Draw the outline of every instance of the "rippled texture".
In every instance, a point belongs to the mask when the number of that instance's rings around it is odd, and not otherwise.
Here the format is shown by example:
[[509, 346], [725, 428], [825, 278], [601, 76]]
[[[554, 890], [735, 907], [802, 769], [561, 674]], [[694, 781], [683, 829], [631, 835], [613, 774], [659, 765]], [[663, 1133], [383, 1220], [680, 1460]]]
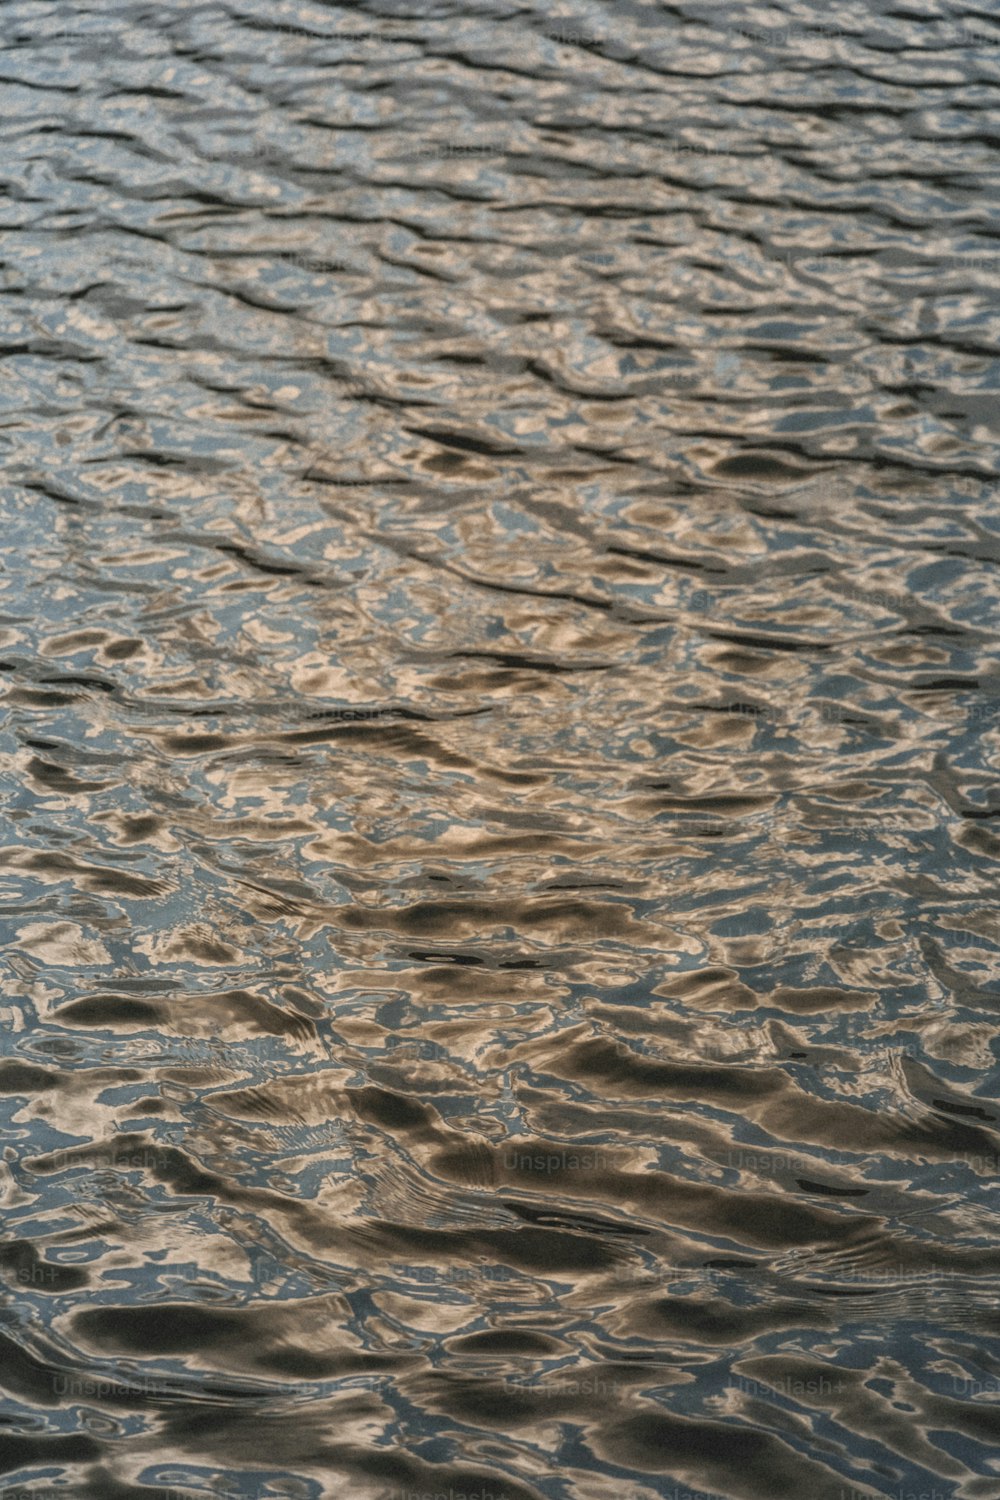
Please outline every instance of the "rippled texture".
[[0, 1466], [4, 1497], [595, 1500], [1000, 1496], [1000, 1279], [996, 1033], [1000, 978], [998, 225], [1000, 15], [987, 8], [597, 4], [128, 4], [4, 4], [0, 80], [3, 113], [0, 648], [2, 819]]

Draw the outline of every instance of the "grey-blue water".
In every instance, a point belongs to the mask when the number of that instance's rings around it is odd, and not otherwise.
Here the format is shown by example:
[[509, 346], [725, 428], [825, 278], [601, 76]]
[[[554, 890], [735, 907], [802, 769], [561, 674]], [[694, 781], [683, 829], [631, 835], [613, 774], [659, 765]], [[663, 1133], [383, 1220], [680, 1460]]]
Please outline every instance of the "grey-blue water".
[[1000, 784], [1000, 403], [998, 393], [1000, 11], [935, 4], [437, 3], [18, 3], [0, 10], [0, 1500], [804, 1500], [1000, 1498]]

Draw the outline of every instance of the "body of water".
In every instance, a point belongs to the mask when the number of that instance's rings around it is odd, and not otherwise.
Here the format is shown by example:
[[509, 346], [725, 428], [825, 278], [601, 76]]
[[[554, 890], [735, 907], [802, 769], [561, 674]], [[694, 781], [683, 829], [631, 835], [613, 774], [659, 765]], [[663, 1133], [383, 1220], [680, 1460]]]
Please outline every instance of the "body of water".
[[1000, 990], [1000, 408], [998, 382], [1000, 12], [917, 4], [420, 3], [103, 3], [5, 3], [0, 38], [0, 1500], [685, 1500], [996, 1500], [1000, 1495], [1000, 1110], [996, 1043]]

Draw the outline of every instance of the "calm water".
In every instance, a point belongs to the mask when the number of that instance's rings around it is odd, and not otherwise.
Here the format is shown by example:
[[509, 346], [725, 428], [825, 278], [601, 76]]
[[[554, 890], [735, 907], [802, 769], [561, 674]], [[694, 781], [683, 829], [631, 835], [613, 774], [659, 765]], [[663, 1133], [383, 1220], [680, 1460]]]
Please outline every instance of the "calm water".
[[111, 1500], [684, 1500], [1000, 1497], [1000, 1108], [995, 1043], [1000, 1002], [1000, 298], [1000, 11], [943, 6], [521, 3], [5, 3], [2, 13], [0, 833], [0, 1498]]

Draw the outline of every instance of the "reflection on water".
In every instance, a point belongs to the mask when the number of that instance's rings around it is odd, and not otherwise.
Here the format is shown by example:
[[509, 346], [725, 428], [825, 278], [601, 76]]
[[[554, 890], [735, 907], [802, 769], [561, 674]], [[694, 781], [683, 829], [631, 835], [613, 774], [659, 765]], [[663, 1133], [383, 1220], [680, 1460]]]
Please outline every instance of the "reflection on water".
[[17, 0], [4, 7], [0, 635], [2, 826], [0, 1497], [597, 1500], [1000, 1496], [1000, 1252], [997, 1248], [1000, 760], [997, 126], [1000, 18], [988, 9], [729, 6], [410, 0], [65, 5]]

